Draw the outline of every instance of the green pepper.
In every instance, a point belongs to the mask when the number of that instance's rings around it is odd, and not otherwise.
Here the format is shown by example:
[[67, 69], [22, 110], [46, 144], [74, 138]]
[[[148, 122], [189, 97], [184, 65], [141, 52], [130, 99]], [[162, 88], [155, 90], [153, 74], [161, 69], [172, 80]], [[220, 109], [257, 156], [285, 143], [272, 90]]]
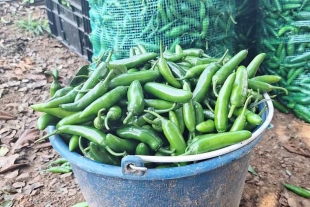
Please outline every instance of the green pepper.
[[56, 98], [57, 98], [61, 97], [65, 95], [69, 92], [72, 91], [73, 87], [69, 86], [62, 88], [56, 91], [54, 95], [55, 96], [53, 96], [47, 101], [50, 101]]
[[167, 82], [171, 85], [176, 88], [180, 88], [182, 87], [179, 81], [176, 80], [171, 71], [167, 63], [167, 62], [164, 57], [163, 54], [162, 42], [160, 42], [160, 56], [158, 62], [158, 68], [160, 73]]
[[271, 85], [267, 83], [263, 82], [250, 79], [248, 81], [248, 86], [251, 90], [252, 89], [256, 91], [258, 90], [262, 93], [269, 92], [276, 89], [284, 91], [287, 96], [288, 92], [287, 89], [283, 88], [284, 87], [279, 87]]
[[204, 116], [203, 109], [202, 105], [198, 102], [194, 102], [195, 114], [196, 120], [195, 124], [196, 122], [196, 126], [197, 125], [202, 122], [204, 121]]
[[70, 125], [81, 124], [86, 122], [91, 121], [96, 117], [96, 115], [92, 115], [84, 117], [85, 118], [80, 118], [80, 115], [83, 113], [81, 112], [76, 112], [72, 113], [72, 114], [65, 117], [58, 122], [56, 126], [56, 129], [61, 126], [66, 125]]
[[102, 163], [111, 165], [120, 166], [120, 159], [116, 156], [114, 156], [107, 151], [106, 149], [99, 145], [95, 143], [91, 142], [90, 145], [90, 151], [93, 156], [94, 160]]
[[111, 90], [105, 94], [101, 97], [97, 99], [93, 102], [87, 107], [85, 108], [80, 116], [80, 118], [86, 117], [92, 115], [97, 114], [99, 110], [103, 108], [107, 109], [114, 105], [123, 98], [123, 97], [126, 93], [127, 89], [127, 87], [123, 86], [119, 86]]
[[151, 107], [155, 109], [168, 109], [173, 107], [174, 105], [174, 103], [172, 102], [159, 99], [144, 99], [145, 104], [147, 107]]
[[209, 89], [211, 85], [214, 75], [220, 68], [228, 52], [228, 50], [227, 49], [225, 53], [222, 57], [218, 62], [214, 62], [210, 64], [207, 66], [199, 77], [198, 81], [195, 88], [193, 92], [193, 100], [197, 102], [201, 102]]
[[239, 131], [244, 129], [246, 124], [246, 110], [248, 105], [251, 100], [252, 96], [249, 96], [246, 101], [243, 107], [243, 109], [241, 113], [235, 120], [230, 130], [231, 132], [235, 131]]
[[227, 78], [232, 72], [246, 56], [247, 56], [248, 52], [247, 50], [243, 50], [239, 52], [228, 61], [216, 72], [212, 78], [213, 88], [214, 93], [217, 97], [216, 85], [219, 84], [223, 84]]
[[201, 65], [197, 65], [193, 67], [192, 67], [188, 70], [186, 72], [185, 76], [181, 78], [177, 79], [179, 80], [182, 80], [196, 77], [201, 75], [201, 73], [205, 70], [208, 65], [209, 67], [209, 64], [203, 64]]
[[140, 143], [136, 146], [135, 153], [137, 155], [149, 155], [152, 153], [150, 152], [151, 150], [148, 145], [142, 142]]
[[176, 62], [182, 60], [186, 55], [184, 53], [176, 54], [172, 53], [167, 50], [163, 53], [163, 55], [165, 60], [173, 62]]
[[214, 112], [210, 111], [212, 110], [205, 109], [203, 110], [204, 118], [207, 119], [213, 119], [214, 121]]
[[244, 130], [240, 130], [242, 131], [230, 132], [225, 132], [216, 134], [212, 134], [200, 135], [196, 137], [195, 136], [195, 141], [194, 141], [186, 148], [186, 152], [182, 155], [192, 155], [204, 153], [215, 150], [219, 149], [238, 143], [251, 137], [252, 133], [250, 131]]
[[[112, 55], [111, 51], [105, 62], [100, 63], [94, 70], [91, 74], [90, 76], [83, 85], [81, 89], [82, 90], [86, 90], [91, 89], [97, 85], [102, 78], [106, 77], [106, 76], [109, 72], [109, 70], [108, 65]], [[77, 101], [82, 98], [85, 94], [86, 93], [78, 93], [76, 97], [75, 96], [75, 101]]]
[[185, 49], [184, 48], [183, 53], [187, 56], [202, 57], [204, 53], [205, 52], [201, 49], [197, 48], [191, 48], [189, 49]]
[[70, 137], [69, 146], [68, 144], [69, 151], [74, 151], [78, 148], [79, 142], [79, 136], [77, 135], [72, 135], [71, 139]]
[[110, 130], [109, 126], [108, 125], [109, 120], [115, 121], [121, 118], [122, 113], [122, 109], [118, 106], [112, 106], [108, 111], [106, 117], [104, 121], [105, 127], [106, 129]]
[[119, 86], [128, 86], [135, 80], [137, 80], [142, 84], [149, 82], [155, 81], [160, 75], [158, 71], [154, 70], [148, 70], [146, 71], [141, 71], [133, 73], [126, 73], [119, 75], [111, 80], [109, 83], [109, 89], [112, 89]]
[[120, 65], [124, 65], [128, 68], [135, 68], [144, 64], [153, 59], [157, 57], [157, 53], [150, 52], [142, 54], [136, 55], [133, 56], [133, 57], [121, 59], [119, 60], [115, 60], [111, 61], [111, 64]]
[[183, 115], [183, 107], [180, 108], [175, 110], [174, 111], [177, 117], [179, 130], [180, 130], [181, 134], [183, 134], [185, 127]]
[[107, 128], [106, 129], [104, 122], [105, 124], [106, 115], [101, 115], [103, 111], [106, 111], [106, 109], [102, 109], [98, 111], [97, 116], [93, 121], [93, 124], [96, 129], [101, 130], [106, 130]]
[[189, 101], [192, 97], [194, 95], [190, 92], [185, 90], [175, 88], [171, 86], [159, 83], [151, 82], [149, 82], [144, 85], [144, 90], [148, 93], [156, 97], [167, 101], [174, 102], [178, 102], [185, 103]]
[[30, 106], [30, 108], [31, 108], [36, 111], [39, 112], [43, 112], [54, 116], [59, 118], [63, 118], [73, 114], [75, 112], [71, 112], [61, 109], [63, 108], [56, 107], [58, 108], [44, 108], [44, 103], [40, 103], [42, 104], [35, 104]]
[[81, 98], [73, 103], [63, 104], [60, 105], [60, 107], [66, 110], [71, 111], [80, 111], [84, 109], [94, 101], [98, 98], [104, 95], [108, 90], [108, 82], [109, 82], [112, 75], [113, 75], [113, 71], [110, 71], [105, 79], [96, 84], [97, 85], [88, 92]]
[[285, 183], [287, 184], [284, 184], [285, 188], [286, 188], [291, 191], [295, 193], [300, 196], [304, 197], [305, 198], [310, 198], [310, 191], [300, 187], [289, 184]]
[[210, 133], [215, 131], [215, 124], [213, 120], [211, 119], [208, 120], [200, 123], [196, 126], [196, 130], [203, 133]]
[[[261, 117], [253, 112], [247, 109], [245, 110], [245, 114], [247, 121], [248, 122], [255, 125], [259, 125], [262, 124], [263, 121]], [[235, 109], [233, 114], [238, 117], [242, 113], [243, 109], [243, 107], [240, 107]]]
[[250, 79], [253, 80], [254, 80], [263, 82], [271, 84], [279, 82], [281, 79], [281, 77], [276, 75], [260, 75], [262, 76], [257, 76]]
[[174, 154], [176, 155], [180, 155], [184, 153], [186, 148], [186, 144], [183, 136], [180, 131], [178, 126], [174, 123], [172, 121], [168, 120], [157, 114], [151, 111], [146, 110], [146, 112], [148, 112], [152, 114], [161, 120], [162, 126], [163, 131], [165, 136], [170, 144], [170, 150], [175, 151]]
[[44, 113], [44, 114], [39, 117], [36, 124], [37, 128], [41, 131], [45, 129], [48, 125], [53, 125], [57, 123], [60, 119], [59, 118], [49, 114]]
[[231, 94], [232, 89], [235, 79], [236, 75], [237, 74], [233, 73], [228, 76], [228, 77], [221, 88], [216, 102], [214, 114], [214, 118], [216, 130], [221, 133], [226, 131], [228, 127], [228, 117], [229, 101]]
[[157, 151], [161, 151], [168, 154], [172, 154], [172, 152], [166, 150], [162, 147], [163, 143], [162, 139], [157, 135], [154, 131], [139, 127], [131, 126], [123, 126], [116, 130], [117, 135], [125, 139], [132, 139], [148, 144], [152, 150]]
[[143, 112], [145, 104], [144, 99], [143, 90], [141, 85], [139, 81], [137, 80], [136, 80], [131, 83], [127, 92], [128, 105], [127, 108], [127, 115], [123, 122], [125, 124], [127, 124], [128, 120], [133, 116], [135, 116], [140, 114]]
[[[45, 71], [44, 73], [51, 75], [51, 76], [53, 80], [52, 84], [51, 82], [50, 91], [50, 97], [53, 97], [58, 90], [62, 88], [62, 87], [58, 81], [57, 79], [59, 78], [55, 76], [53, 72], [49, 71]], [[57, 71], [57, 69], [54, 70]]]
[[144, 118], [147, 122], [147, 123], [151, 124], [153, 129], [158, 132], [163, 132], [161, 120], [162, 119], [156, 118], [153, 120], [147, 119], [145, 116]]
[[70, 207], [89, 207], [87, 203], [85, 202], [81, 202], [79, 203], [78, 203]]
[[246, 99], [248, 92], [247, 93], [248, 85], [248, 78], [246, 68], [243, 66], [239, 66], [237, 69], [236, 73], [236, 77], [234, 83], [232, 87], [232, 91], [230, 97], [230, 109], [228, 114], [228, 118], [230, 118], [232, 115], [236, 107], [239, 107], [243, 105]]
[[47, 169], [46, 170], [46, 171], [54, 173], [68, 173], [72, 171], [71, 169], [64, 167], [59, 166], [55, 167], [51, 167]]
[[[194, 136], [195, 138], [195, 133], [196, 119], [195, 110], [192, 98], [191, 100], [190, 100], [186, 103], [183, 104], [183, 117], [184, 123], [189, 132], [190, 132], [188, 141], [189, 143]], [[187, 91], [190, 91], [190, 87], [189, 84], [185, 83], [183, 86], [183, 89]]]
[[116, 152], [121, 152], [125, 151], [130, 154], [134, 153], [136, 148], [138, 144], [138, 142], [134, 140], [132, 140], [122, 139], [110, 133], [109, 132], [106, 136], [106, 142], [109, 147]]
[[289, 113], [289, 109], [287, 108], [282, 104], [278, 101], [273, 99], [273, 101], [272, 99], [274, 107], [280, 111], [281, 112], [288, 114]]
[[56, 98], [44, 104], [44, 108], [53, 108], [58, 107], [62, 104], [70, 103], [74, 101], [75, 98], [78, 93], [78, 91], [76, 91], [82, 87], [82, 85], [80, 85], [74, 88], [69, 92], [65, 95], [61, 97]]

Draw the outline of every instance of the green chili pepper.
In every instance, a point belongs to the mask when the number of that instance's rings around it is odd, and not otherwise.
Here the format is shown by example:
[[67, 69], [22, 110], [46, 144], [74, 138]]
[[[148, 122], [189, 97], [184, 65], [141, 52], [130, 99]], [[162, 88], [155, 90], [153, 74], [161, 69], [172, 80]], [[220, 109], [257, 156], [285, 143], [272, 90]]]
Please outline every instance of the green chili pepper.
[[120, 164], [120, 159], [116, 156], [114, 156], [107, 151], [106, 149], [99, 145], [95, 143], [91, 142], [90, 145], [90, 152], [92, 153], [94, 160], [102, 163], [112, 165], [119, 166]]
[[230, 109], [228, 114], [228, 118], [230, 118], [232, 115], [236, 107], [239, 107], [243, 105], [247, 97], [248, 91], [247, 93], [248, 85], [248, 78], [246, 68], [243, 66], [239, 66], [236, 72], [236, 75], [234, 83], [232, 87], [232, 91], [230, 97]]
[[209, 89], [211, 85], [214, 75], [221, 67], [221, 65], [223, 62], [228, 52], [228, 50], [227, 49], [225, 53], [222, 57], [218, 62], [214, 62], [210, 64], [207, 66], [199, 77], [197, 84], [193, 92], [193, 100], [197, 102], [201, 102]]
[[158, 132], [163, 132], [161, 121], [159, 118], [155, 118], [154, 120], [147, 119], [145, 116], [144, 119], [150, 124], [151, 124], [153, 129]]
[[148, 107], [152, 107], [152, 108], [161, 110], [164, 109], [169, 109], [173, 107], [174, 105], [174, 103], [172, 102], [159, 99], [144, 99], [145, 105]]
[[[262, 124], [263, 121], [261, 117], [253, 112], [247, 109], [246, 108], [245, 114], [247, 121], [248, 122], [252, 124], [258, 125]], [[243, 109], [243, 107], [240, 107], [235, 109], [233, 114], [238, 117], [242, 113]]]
[[300, 196], [307, 198], [310, 198], [310, 191], [300, 187], [294, 185], [288, 184], [284, 184], [285, 188], [286, 188], [291, 191], [295, 193]]
[[164, 58], [163, 53], [162, 42], [160, 42], [160, 55], [158, 63], [158, 67], [159, 71], [163, 77], [168, 83], [174, 87], [179, 88], [181, 88], [182, 87], [180, 83], [180, 82], [177, 81], [173, 75], [165, 59]]
[[57, 123], [60, 119], [59, 118], [49, 114], [44, 113], [44, 114], [39, 117], [36, 124], [37, 128], [41, 131], [45, 129], [48, 125], [53, 125]]
[[[96, 86], [98, 82], [108, 74], [109, 70], [108, 65], [110, 61], [112, 55], [111, 51], [105, 62], [100, 63], [94, 70], [91, 74], [90, 76], [83, 85], [81, 89], [82, 90], [92, 89], [92, 88]], [[82, 98], [85, 94], [86, 93], [78, 93], [76, 97], [75, 96], [75, 101], [77, 101]]]
[[193, 78], [198, 76], [202, 74], [201, 73], [205, 70], [204, 69], [210, 65], [208, 64], [204, 64], [200, 65], [197, 65], [193, 67], [192, 67], [188, 70], [186, 72], [185, 76], [182, 76], [184, 77], [177, 79], [180, 80], [181, 80]]
[[142, 142], [140, 143], [136, 146], [135, 153], [137, 155], [149, 155], [152, 153], [150, 152], [151, 150], [148, 145]]
[[181, 134], [183, 134], [185, 127], [185, 125], [183, 115], [183, 107], [180, 108], [175, 110], [174, 111], [177, 117], [178, 121], [179, 131], [180, 129]]
[[223, 65], [215, 74], [212, 78], [213, 88], [214, 93], [217, 97], [218, 95], [218, 94], [216, 90], [216, 85], [219, 84], [223, 84], [227, 78], [232, 72], [246, 56], [247, 56], [248, 52], [247, 50], [243, 50], [239, 52]]
[[282, 104], [278, 101], [273, 99], [273, 101], [272, 99], [274, 107], [280, 111], [281, 112], [288, 114], [289, 113], [289, 109], [287, 108]]
[[212, 134], [200, 135], [196, 137], [196, 141], [194, 141], [186, 148], [186, 152], [182, 155], [190, 155], [199, 154], [219, 149], [238, 143], [251, 137], [252, 133], [250, 131], [244, 130], [240, 130], [242, 131], [230, 132], [225, 132], [216, 134]]
[[81, 202], [79, 203], [78, 203], [70, 207], [88, 207], [88, 204], [85, 202]]
[[144, 99], [143, 90], [141, 85], [139, 81], [137, 79], [130, 84], [127, 94], [128, 103], [127, 110], [128, 113], [126, 117], [123, 122], [125, 124], [127, 124], [128, 121], [132, 116], [141, 114], [143, 112], [145, 104]]
[[151, 60], [157, 57], [157, 53], [149, 52], [147, 53], [138, 55], [134, 55], [133, 57], [121, 59], [119, 60], [115, 60], [111, 61], [111, 64], [120, 65], [124, 65], [128, 68], [135, 68], [142, 65]]
[[44, 104], [44, 108], [53, 108], [58, 107], [62, 104], [69, 103], [73, 102], [75, 98], [78, 93], [78, 91], [75, 91], [81, 88], [83, 86], [81, 85], [80, 85], [76, 87], [75, 88], [65, 95], [61, 97], [56, 98]]
[[54, 173], [68, 173], [72, 171], [71, 169], [64, 167], [59, 166], [55, 167], [51, 167], [47, 169], [46, 170], [46, 171]]
[[64, 163], [67, 163], [69, 161], [67, 159], [60, 157], [61, 158], [57, 158], [57, 159], [53, 161], [48, 164], [48, 167], [54, 165], [60, 165]]
[[248, 73], [248, 78], [253, 78], [255, 75], [260, 65], [265, 58], [266, 57], [266, 53], [261, 53], [256, 56], [255, 57], [246, 68]]
[[[308, 106], [298, 104], [294, 104], [293, 107], [292, 106], [294, 112], [296, 116], [301, 118], [307, 122], [310, 123], [310, 111]], [[289, 107], [288, 104], [287, 107]]]
[[[163, 143], [162, 139], [157, 135], [154, 131], [139, 127], [131, 126], [125, 126], [116, 130], [117, 135], [125, 139], [132, 139], [137, 140], [144, 143], [148, 144], [152, 150], [157, 151], [161, 151], [168, 154], [172, 154], [172, 152], [166, 150], [162, 147]], [[149, 111], [148, 111], [149, 113], [151, 112]]]
[[125, 151], [130, 154], [134, 153], [136, 148], [138, 144], [138, 142], [134, 140], [132, 140], [122, 139], [112, 134], [108, 133], [106, 136], [106, 142], [109, 147], [116, 152], [121, 152]]
[[74, 151], [78, 148], [79, 142], [79, 136], [77, 135], [72, 135], [72, 137], [70, 139], [68, 149], [69, 147], [69, 151]]
[[210, 20], [208, 16], [207, 16], [203, 19], [202, 24], [202, 31], [200, 35], [202, 39], [205, 39], [207, 35], [208, 30], [210, 22]]
[[76, 112], [72, 113], [72, 114], [65, 117], [58, 122], [56, 126], [56, 129], [61, 126], [66, 125], [70, 125], [81, 124], [86, 122], [91, 121], [96, 117], [96, 115], [92, 115], [84, 117], [85, 118], [80, 118], [80, 115], [83, 113], [81, 112]]
[[196, 126], [196, 130], [203, 133], [210, 133], [215, 131], [215, 124], [213, 120], [211, 118], [210, 120], [204, 121], [200, 123]]
[[196, 123], [195, 121], [196, 125], [197, 125], [202, 122], [204, 121], [204, 117], [203, 108], [199, 102], [194, 102], [195, 113], [196, 119]]
[[257, 76], [250, 79], [252, 80], [259, 81], [271, 84], [279, 82], [281, 80], [281, 76], [273, 75], [260, 75], [262, 76]]
[[170, 144], [170, 150], [174, 151], [175, 149], [175, 155], [180, 155], [184, 153], [186, 148], [186, 144], [183, 136], [180, 131], [178, 126], [174, 123], [172, 121], [168, 120], [157, 114], [151, 111], [146, 110], [146, 112], [148, 112], [152, 114], [161, 120], [162, 126], [163, 131], [165, 136]]
[[230, 130], [231, 132], [235, 131], [239, 131], [244, 129], [246, 124], [246, 110], [248, 105], [251, 100], [252, 96], [249, 96], [246, 101], [244, 105], [243, 109], [241, 113], [235, 120], [233, 124], [233, 125]]
[[167, 49], [163, 54], [165, 60], [173, 62], [176, 62], [182, 60], [186, 55], [184, 53], [178, 54], [176, 54], [169, 52]]
[[178, 102], [185, 103], [189, 101], [192, 97], [194, 95], [190, 92], [185, 90], [175, 88], [171, 86], [159, 83], [151, 82], [149, 82], [144, 85], [144, 90], [148, 93], [156, 97], [167, 101], [174, 102]]
[[269, 92], [276, 89], [284, 91], [287, 96], [288, 92], [286, 88], [280, 87], [274, 86], [264, 82], [252, 80], [250, 78], [248, 81], [248, 86], [251, 90], [252, 89], [256, 91], [258, 90], [262, 93]]
[[107, 130], [107, 129], [104, 124], [106, 117], [106, 115], [101, 115], [102, 111], [100, 110], [99, 109], [97, 116], [93, 121], [93, 124], [96, 129], [101, 130]]
[[[54, 72], [48, 71], [43, 72], [52, 76], [53, 82], [51, 83], [50, 90], [50, 97], [53, 97], [58, 90], [62, 88], [61, 84], [59, 83], [57, 79], [59, 78], [57, 77], [52, 73]], [[57, 72], [57, 69], [56, 70]]]
[[108, 111], [106, 117], [104, 121], [105, 128], [109, 130], [110, 130], [109, 126], [108, 125], [109, 120], [111, 120], [115, 121], [121, 118], [122, 112], [121, 108], [118, 106], [112, 106]]
[[123, 86], [118, 86], [105, 94], [101, 97], [97, 99], [93, 102], [87, 107], [85, 108], [80, 116], [80, 118], [86, 117], [95, 114], [97, 114], [99, 110], [104, 108], [107, 109], [109, 108], [121, 100], [126, 93], [127, 89], [127, 87]]
[[68, 116], [74, 113], [75, 112], [70, 112], [57, 107], [58, 108], [44, 108], [44, 103], [40, 103], [42, 104], [35, 104], [30, 106], [30, 108], [31, 108], [36, 111], [39, 112], [43, 112], [54, 116], [59, 118], [63, 118]]
[[52, 97], [47, 101], [50, 101], [57, 98], [61, 97], [65, 95], [69, 92], [72, 91], [73, 87], [69, 86], [62, 88], [56, 91], [53, 97]]
[[109, 89], [111, 89], [120, 86], [128, 86], [135, 80], [137, 80], [142, 84], [149, 82], [155, 81], [160, 75], [158, 71], [152, 70], [148, 70], [146, 71], [141, 71], [133, 73], [127, 73], [119, 75], [111, 80], [109, 83]]
[[236, 76], [236, 74], [234, 73], [228, 76], [228, 77], [221, 88], [216, 102], [214, 114], [214, 118], [216, 130], [221, 133], [226, 131], [228, 127], [228, 117], [229, 101], [231, 93]]
[[183, 54], [183, 50], [181, 46], [178, 44], [176, 45], [175, 46], [175, 53], [178, 54]]
[[108, 90], [108, 83], [114, 72], [112, 71], [110, 71], [105, 79], [96, 84], [97, 85], [88, 92], [81, 98], [73, 103], [63, 104], [60, 105], [60, 107], [66, 110], [71, 111], [80, 111], [84, 109], [94, 101], [98, 98], [104, 95]]
[[[190, 133], [188, 141], [190, 142], [193, 137], [195, 137], [195, 133], [196, 119], [195, 110], [193, 102], [193, 100], [192, 99], [185, 103], [183, 103], [183, 115], [184, 123], [186, 127]], [[190, 87], [189, 84], [185, 83], [183, 86], [183, 90], [190, 91]]]
[[214, 112], [210, 111], [212, 110], [204, 109], [203, 112], [205, 120], [206, 119], [210, 119], [214, 120]]
[[209, 64], [213, 62], [219, 61], [219, 59], [217, 58], [209, 58], [211, 57], [206, 58], [202, 58], [190, 56], [188, 56], [184, 58], [184, 61], [187, 62], [192, 66], [200, 65], [205, 64]]

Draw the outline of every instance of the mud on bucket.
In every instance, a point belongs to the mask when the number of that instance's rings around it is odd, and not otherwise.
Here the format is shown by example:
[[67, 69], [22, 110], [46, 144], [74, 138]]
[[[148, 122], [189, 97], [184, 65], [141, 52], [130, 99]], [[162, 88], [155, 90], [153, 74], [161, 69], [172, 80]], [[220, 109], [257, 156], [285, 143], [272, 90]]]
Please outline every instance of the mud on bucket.
[[[88, 159], [77, 153], [69, 151], [66, 143], [57, 135], [50, 137], [51, 144], [59, 154], [70, 162], [79, 186], [87, 202], [90, 207], [177, 207], [238, 207], [241, 199], [251, 153], [251, 151], [261, 139], [273, 116], [273, 106], [271, 101], [267, 101], [268, 108], [262, 116], [264, 123], [257, 127], [251, 138], [240, 143], [218, 150], [198, 155], [185, 156], [189, 160], [203, 160], [196, 163], [180, 167], [176, 167], [159, 169], [148, 169], [144, 167], [143, 157], [133, 156], [127, 156], [122, 159], [121, 167], [102, 164]], [[49, 133], [53, 131], [55, 127], [49, 126]], [[265, 95], [266, 100], [271, 98], [266, 94]]]

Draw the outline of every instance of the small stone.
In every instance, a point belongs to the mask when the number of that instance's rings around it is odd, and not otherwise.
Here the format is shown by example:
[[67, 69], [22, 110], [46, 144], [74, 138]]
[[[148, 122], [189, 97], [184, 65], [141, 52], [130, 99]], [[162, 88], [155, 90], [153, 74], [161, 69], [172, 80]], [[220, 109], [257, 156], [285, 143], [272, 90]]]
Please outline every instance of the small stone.
[[286, 164], [281, 164], [281, 167], [285, 168], [286, 166]]

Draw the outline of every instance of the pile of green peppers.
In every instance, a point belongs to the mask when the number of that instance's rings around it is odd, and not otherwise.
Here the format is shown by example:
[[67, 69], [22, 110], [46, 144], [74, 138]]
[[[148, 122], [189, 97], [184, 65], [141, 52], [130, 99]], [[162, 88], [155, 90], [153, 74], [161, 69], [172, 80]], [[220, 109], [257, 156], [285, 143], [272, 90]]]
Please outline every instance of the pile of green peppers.
[[[278, 90], [287, 93], [286, 89], [271, 85], [281, 80], [279, 76], [272, 75], [254, 76], [265, 57], [265, 53], [258, 54], [245, 68], [241, 63], [248, 54], [248, 50], [242, 50], [229, 58], [228, 51], [222, 53], [222, 58], [214, 58], [206, 55], [203, 50], [195, 48], [183, 49], [180, 45], [176, 45], [173, 52], [164, 49], [160, 43], [160, 55], [148, 51], [141, 45], [137, 45], [141, 53], [137, 55], [133, 53], [127, 58], [111, 61], [112, 52], [105, 61], [95, 63], [94, 70], [88, 71], [89, 65], [81, 67], [67, 87], [51, 87], [51, 98], [45, 102], [31, 105], [33, 110], [44, 113], [39, 117], [37, 124], [38, 129], [43, 130], [49, 125], [56, 125], [56, 130], [52, 133], [40, 138], [35, 142], [40, 142], [52, 135], [59, 134], [68, 145], [70, 151], [75, 151], [82, 154], [90, 159], [106, 164], [119, 166], [123, 156], [130, 155], [172, 156], [192, 155], [203, 153], [215, 150], [238, 143], [251, 137], [253, 130], [263, 122], [261, 115], [266, 107], [259, 111], [258, 105], [265, 102], [262, 93]], [[184, 165], [192, 162], [167, 165], [148, 163], [150, 167], [170, 167]], [[51, 86], [57, 85], [57, 78]]]
[[280, 75], [282, 78], [278, 85], [284, 87], [290, 92], [288, 96], [278, 96], [279, 104], [283, 104], [278, 109], [287, 113], [291, 109], [295, 114], [297, 116], [305, 121], [310, 123], [310, 107], [309, 103], [310, 83], [309, 74], [310, 46], [309, 42], [310, 32], [309, 26], [310, 10], [310, 0], [277, 0], [273, 1], [263, 0], [259, 0], [259, 18], [261, 20], [258, 31], [258, 51], [264, 51], [267, 55], [266, 61], [262, 65], [262, 72], [265, 74]]
[[212, 0], [197, 1], [179, 0], [151, 0], [147, 1], [131, 0], [120, 1], [116, 0], [89, 0], [90, 8], [89, 12], [92, 30], [90, 37], [93, 49], [95, 60], [101, 53], [112, 48], [115, 52], [113, 58], [118, 59], [128, 57], [128, 50], [137, 44], [141, 44], [150, 51], [155, 52], [160, 52], [158, 47], [160, 40], [172, 51], [176, 44], [178, 44], [185, 48], [189, 48], [194, 47], [204, 49], [206, 53], [214, 57], [221, 54], [227, 47], [232, 51], [232, 43], [235, 20], [235, 1], [227, 0], [216, 1]]

